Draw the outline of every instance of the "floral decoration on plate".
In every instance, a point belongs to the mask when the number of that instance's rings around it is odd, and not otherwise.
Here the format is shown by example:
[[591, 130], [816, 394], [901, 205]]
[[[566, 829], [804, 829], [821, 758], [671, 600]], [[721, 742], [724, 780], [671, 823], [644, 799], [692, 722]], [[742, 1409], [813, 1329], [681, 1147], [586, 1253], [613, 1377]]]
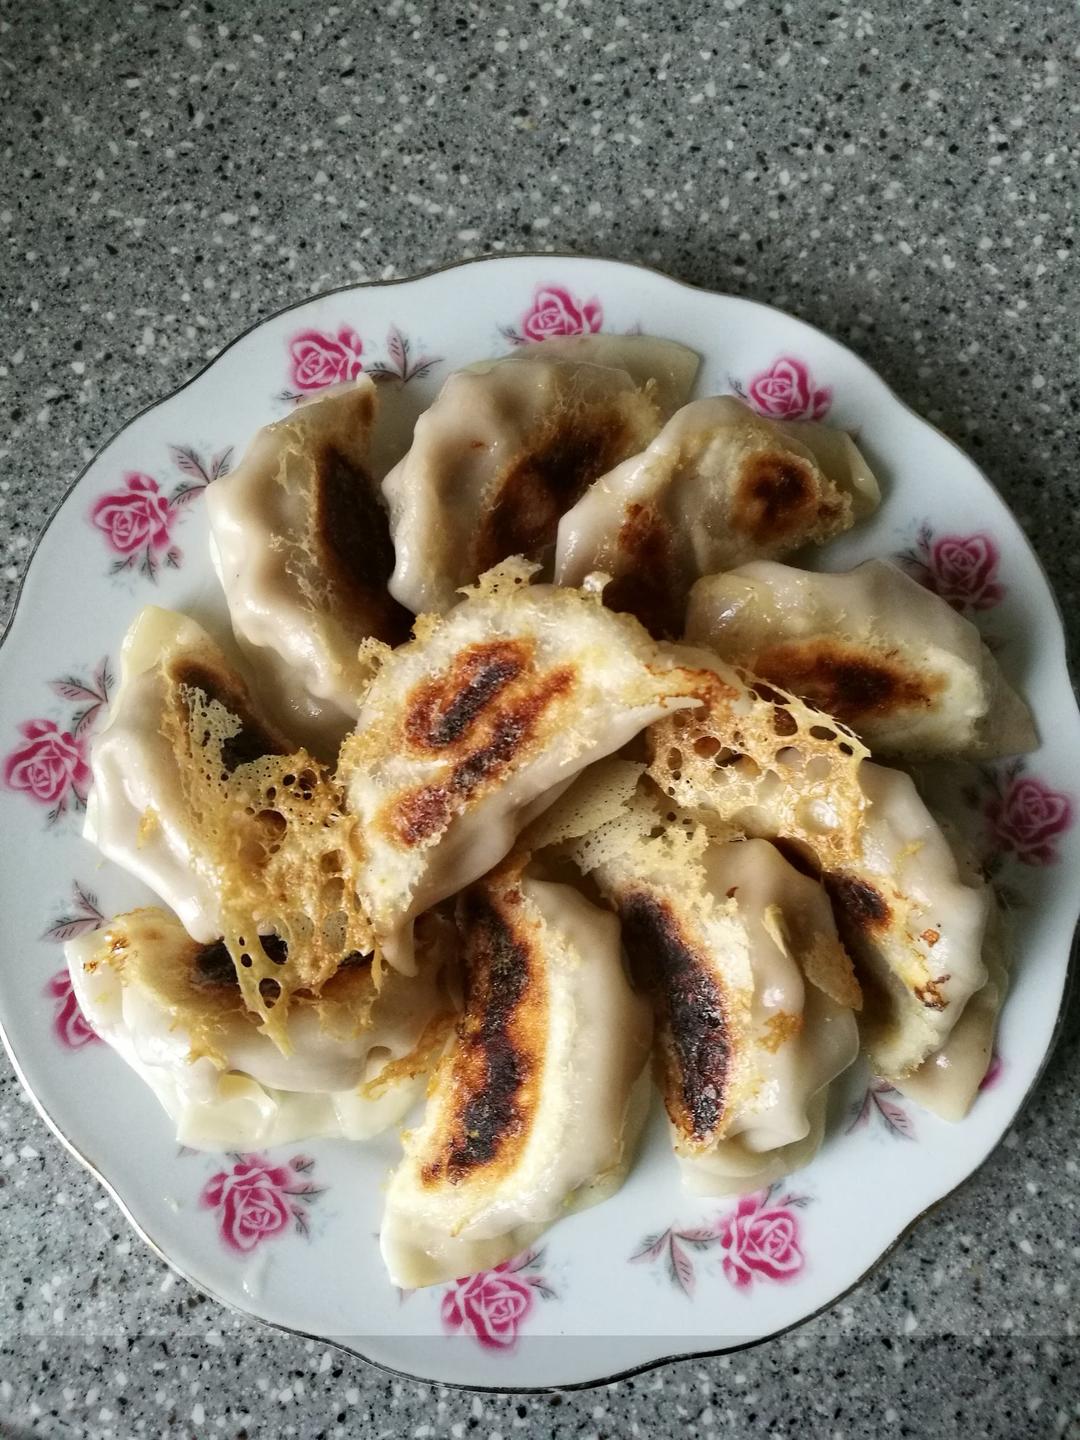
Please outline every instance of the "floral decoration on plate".
[[391, 326], [388, 332], [386, 344], [387, 360], [373, 362], [367, 372], [376, 380], [397, 379], [404, 383], [427, 376], [435, 366], [442, 362], [442, 357], [423, 354], [414, 357], [412, 343], [396, 326]]
[[230, 1157], [234, 1162], [231, 1169], [216, 1172], [205, 1185], [200, 1196], [202, 1207], [216, 1210], [220, 1237], [228, 1249], [247, 1254], [264, 1242], [290, 1229], [305, 1236], [310, 1232], [306, 1208], [327, 1189], [302, 1178], [311, 1172], [315, 1163], [311, 1158], [298, 1154], [281, 1166], [258, 1154], [237, 1154]]
[[[74, 993], [68, 969], [64, 968], [51, 975], [44, 992], [53, 1006], [53, 1029], [56, 1037], [66, 1049], [78, 1049], [100, 1039], [83, 1014]], [[40, 938], [60, 945], [80, 935], [98, 930], [105, 922], [106, 918], [100, 907], [97, 896], [76, 880], [72, 886], [71, 908], [46, 927]]]
[[632, 1264], [663, 1259], [668, 1280], [690, 1298], [696, 1290], [697, 1276], [692, 1254], [714, 1251], [721, 1254], [723, 1273], [730, 1283], [740, 1290], [749, 1290], [755, 1278], [786, 1282], [799, 1274], [805, 1264], [801, 1243], [799, 1217], [792, 1211], [810, 1204], [811, 1196], [788, 1191], [774, 1199], [784, 1182], [780, 1182], [740, 1198], [735, 1209], [717, 1217], [714, 1221], [698, 1227], [671, 1227], [646, 1237], [637, 1251], [629, 1257]]
[[984, 1076], [978, 1087], [979, 1093], [996, 1087], [1005, 1072], [1005, 1063], [995, 1048], [992, 1054], [990, 1063]]
[[288, 343], [292, 384], [300, 394], [312, 393], [332, 385], [356, 379], [363, 370], [363, 343], [358, 333], [350, 326], [344, 325], [335, 332], [309, 330], [298, 333]]
[[90, 524], [103, 535], [107, 548], [115, 555], [110, 568], [111, 574], [133, 571], [155, 582], [162, 566], [175, 569], [182, 565], [183, 553], [174, 542], [173, 532], [182, 517], [184, 508], [211, 483], [229, 472], [233, 451], [231, 445], [205, 461], [191, 446], [173, 445], [169, 447], [172, 463], [185, 477], [166, 495], [157, 479], [146, 473], [130, 471], [125, 473], [122, 484], [98, 497], [89, 511]]
[[95, 931], [105, 924], [106, 918], [101, 909], [96, 895], [77, 880], [72, 883], [72, 899], [70, 911], [63, 914], [43, 931], [41, 938], [50, 942], [62, 944], [83, 934]]
[[414, 343], [397, 325], [391, 325], [387, 331], [385, 359], [365, 358], [364, 343], [357, 331], [344, 324], [336, 332], [308, 330], [293, 336], [288, 343], [291, 388], [283, 390], [279, 398], [294, 403], [325, 388], [355, 380], [363, 372], [377, 380], [396, 380], [405, 383], [426, 377], [442, 360], [441, 356], [414, 352]]
[[770, 368], [755, 375], [745, 385], [735, 378], [729, 381], [733, 390], [758, 413], [765, 417], [776, 420], [823, 420], [827, 414], [833, 400], [831, 387], [816, 385], [806, 364], [796, 357], [785, 355], [778, 358]]
[[74, 992], [69, 972], [65, 968], [56, 972], [49, 980], [45, 988], [45, 994], [52, 1000], [54, 1008], [52, 1024], [55, 1036], [65, 1049], [78, 1050], [93, 1042], [100, 1042], [100, 1038], [90, 1025], [81, 1010]]
[[897, 559], [917, 580], [960, 612], [988, 610], [1000, 604], [1007, 592], [1007, 587], [999, 578], [1000, 551], [997, 542], [986, 532], [957, 533], [949, 532], [937, 534], [929, 521], [923, 521], [918, 529], [914, 545], [898, 554]]
[[894, 1137], [913, 1140], [917, 1138], [914, 1122], [906, 1109], [899, 1091], [883, 1076], [871, 1076], [861, 1101], [856, 1101], [852, 1108], [850, 1122], [845, 1129], [847, 1134], [870, 1125], [872, 1120], [878, 1121]]
[[594, 297], [579, 299], [566, 288], [555, 285], [541, 285], [536, 288], [532, 304], [516, 325], [499, 327], [502, 335], [514, 345], [523, 345], [553, 337], [585, 335], [600, 332], [603, 321], [603, 309], [599, 300]]
[[958, 789], [958, 800], [970, 812], [971, 822], [963, 827], [975, 860], [1000, 900], [1012, 910], [1023, 910], [1030, 904], [1028, 890], [1030, 871], [1059, 864], [1061, 845], [1076, 820], [1077, 804], [1075, 797], [1065, 790], [1059, 790], [1029, 770], [1027, 757], [1020, 757], [971, 769], [969, 780]]
[[546, 1300], [556, 1298], [554, 1291], [538, 1271], [545, 1252], [541, 1249], [528, 1251], [490, 1269], [456, 1280], [444, 1293], [439, 1312], [446, 1333], [460, 1332], [475, 1338], [482, 1347], [493, 1350], [507, 1350], [515, 1345], [519, 1332], [533, 1310], [537, 1295]]
[[988, 867], [993, 875], [1004, 859], [1012, 859], [1026, 866], [1035, 867], [1056, 864], [1059, 859], [1059, 841], [1072, 825], [1075, 817], [1075, 804], [1069, 794], [1054, 789], [1038, 778], [1027, 773], [1025, 760], [1017, 758], [999, 767], [985, 767], [982, 772], [986, 789], [981, 800], [991, 848]]
[[0, 773], [6, 788], [23, 793], [38, 804], [50, 806], [46, 822], [50, 826], [70, 809], [80, 810], [85, 807], [91, 777], [87, 757], [87, 743], [90, 731], [109, 700], [113, 678], [107, 656], [99, 664], [88, 680], [72, 674], [50, 681], [50, 689], [76, 707], [65, 726], [50, 718], [38, 717], [21, 723], [18, 728], [23, 738], [4, 757]]

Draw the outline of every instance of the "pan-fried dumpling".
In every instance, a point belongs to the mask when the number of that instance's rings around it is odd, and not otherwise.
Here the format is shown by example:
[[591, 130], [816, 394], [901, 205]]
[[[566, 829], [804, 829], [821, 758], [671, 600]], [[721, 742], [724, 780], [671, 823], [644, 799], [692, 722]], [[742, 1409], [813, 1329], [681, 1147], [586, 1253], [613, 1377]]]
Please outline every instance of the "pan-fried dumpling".
[[950, 845], [907, 774], [865, 761], [860, 768], [860, 782], [868, 803], [860, 851], [849, 866], [826, 877], [842, 937], [874, 992], [867, 1001], [863, 1041], [876, 1068], [889, 1076], [903, 1077], [949, 1039], [970, 998], [985, 985], [987, 974], [982, 952], [993, 900], [986, 884], [965, 884]]
[[873, 559], [846, 573], [822, 574], [763, 560], [698, 580], [691, 593], [686, 624], [687, 638], [804, 698], [849, 725], [878, 753], [905, 755], [967, 754], [988, 757], [1030, 751], [1037, 743], [1030, 711], [1008, 683], [974, 625], [942, 600], [891, 564]]
[[990, 895], [990, 910], [983, 948], [983, 959], [987, 973], [986, 983], [972, 995], [943, 1046], [906, 1076], [890, 1077], [899, 1090], [941, 1118], [953, 1122], [961, 1120], [968, 1114], [991, 1064], [998, 1018], [1008, 987], [1006, 921]]
[[233, 963], [222, 941], [205, 944], [192, 940], [174, 916], [150, 907], [116, 917], [104, 930], [69, 941], [66, 951], [74, 992], [90, 1024], [151, 1087], [177, 1127], [177, 1141], [200, 1149], [249, 1149], [324, 1134], [363, 1139], [394, 1123], [416, 1099], [450, 1027], [450, 1008], [439, 982], [447, 941], [437, 929], [427, 929], [418, 945], [423, 961], [412, 980], [388, 974], [376, 988], [370, 959], [350, 956], [317, 996], [296, 996], [290, 1027], [291, 1053], [286, 1057], [257, 1025], [257, 1018], [245, 1006]]
[[[695, 1193], [724, 1194], [753, 1190], [807, 1163], [822, 1142], [828, 1084], [857, 1058], [859, 1039], [853, 1008], [861, 1005], [860, 991], [821, 886], [792, 867], [764, 840], [711, 843], [701, 827], [685, 828], [677, 815], [664, 816], [647, 794], [637, 794], [617, 817], [569, 845], [570, 853], [617, 909], [635, 977], [653, 996], [657, 1028], [656, 1069], [685, 1186]], [[558, 809], [579, 804], [572, 791]]]
[[185, 693], [193, 688], [224, 705], [240, 725], [226, 743], [223, 757], [229, 768], [260, 755], [287, 755], [294, 747], [255, 712], [247, 687], [205, 631], [190, 618], [150, 605], [139, 612], [122, 644], [120, 684], [109, 707], [106, 724], [93, 740], [89, 757], [93, 779], [83, 832], [105, 856], [148, 885], [178, 915], [193, 938], [208, 943], [221, 935], [220, 876], [210, 852], [200, 844], [185, 797], [179, 758], [165, 730], [166, 713], [187, 717]]
[[[716, 660], [702, 672], [703, 709], [664, 721], [649, 731], [650, 775], [671, 798], [703, 821], [763, 838], [787, 841], [791, 851], [823, 877], [833, 903], [841, 936], [856, 963], [865, 993], [861, 1027], [864, 1045], [877, 1069], [888, 1075], [907, 1075], [945, 1042], [970, 997], [987, 979], [981, 953], [989, 906], [986, 886], [964, 884], [953, 851], [907, 775], [867, 762], [865, 747], [839, 723], [774, 687]], [[685, 663], [707, 652], [678, 650]]]
[[[362, 842], [332, 776], [305, 751], [296, 749], [261, 720], [242, 681], [200, 626], [182, 616], [150, 606], [137, 617], [122, 650], [121, 680], [105, 725], [91, 747], [92, 786], [85, 831], [104, 854], [148, 884], [177, 913], [193, 938], [207, 944], [222, 937], [236, 962], [247, 1007], [261, 1016], [267, 1033], [287, 1049], [286, 1018], [293, 990], [319, 991], [347, 953], [371, 954], [374, 943], [364, 907], [355, 887], [355, 869]], [[287, 961], [266, 951], [266, 935], [286, 944]]]
[[367, 675], [358, 651], [369, 636], [394, 645], [408, 636], [412, 618], [386, 591], [394, 560], [387, 518], [371, 468], [370, 451], [378, 397], [373, 381], [363, 376], [352, 385], [298, 406], [288, 417], [259, 430], [237, 469], [208, 488], [206, 500], [214, 561], [224, 589], [234, 631], [262, 677], [259, 696], [281, 726], [329, 758], [356, 715]]
[[812, 424], [787, 425], [762, 418], [733, 396], [698, 399], [677, 412], [642, 454], [631, 457], [596, 481], [559, 522], [555, 570], [556, 583], [578, 585], [590, 572], [601, 571], [613, 577], [604, 594], [607, 605], [636, 614], [656, 635], [680, 635], [689, 588], [698, 577], [757, 558], [789, 554], [809, 543], [822, 543], [845, 530], [879, 503], [878, 483], [847, 433]]
[[444, 612], [456, 602], [457, 592], [491, 567], [515, 553], [549, 564], [560, 516], [598, 476], [648, 444], [666, 417], [665, 403], [685, 399], [697, 368], [697, 356], [674, 342], [631, 336], [586, 338], [574, 346], [552, 341], [531, 345], [509, 357], [453, 373], [415, 427], [412, 448], [384, 482], [396, 555], [390, 594], [415, 613]]
[[446, 617], [424, 617], [415, 640], [388, 655], [368, 693], [356, 729], [342, 747], [339, 772], [365, 843], [357, 874], [383, 953], [392, 965], [409, 967], [409, 927], [414, 916], [478, 878], [508, 853], [518, 832], [557, 796], [585, 766], [619, 748], [652, 721], [683, 704], [682, 690], [697, 681], [669, 661], [635, 621], [604, 609], [598, 598], [574, 590], [526, 584], [531, 567], [520, 562], [497, 568]]
[[616, 1191], [626, 1172], [647, 1105], [646, 1063], [651, 1029], [648, 1004], [630, 989], [622, 965], [618, 921], [569, 886], [530, 876], [518, 855], [462, 895], [458, 905], [467, 1001], [453, 1042], [432, 1081], [423, 1124], [403, 1137], [405, 1152], [388, 1185], [381, 1235], [381, 1250], [393, 1283], [407, 1288], [430, 1285], [493, 1266], [513, 1256], [569, 1210], [596, 1203]]
[[[1008, 991], [1011, 939], [1010, 916], [988, 889], [989, 911], [983, 945], [983, 961], [988, 975], [985, 984], [972, 995], [944, 1045], [907, 1076], [888, 1076], [897, 1088], [946, 1121], [959, 1121], [970, 1111], [992, 1060], [998, 1017]], [[979, 859], [985, 839], [983, 812], [970, 806], [970, 794], [979, 790], [979, 776], [975, 765], [952, 761], [939, 761], [917, 765], [910, 771], [920, 793], [933, 797], [933, 812], [948, 840], [966, 884], [981, 886], [984, 875]]]
[[638, 386], [651, 385], [662, 419], [666, 420], [688, 400], [700, 367], [700, 357], [696, 352], [677, 342], [648, 335], [595, 333], [586, 335], [550, 337], [540, 342], [533, 342], [511, 354], [510, 359], [527, 359], [539, 357], [575, 363], [585, 363], [625, 370]]

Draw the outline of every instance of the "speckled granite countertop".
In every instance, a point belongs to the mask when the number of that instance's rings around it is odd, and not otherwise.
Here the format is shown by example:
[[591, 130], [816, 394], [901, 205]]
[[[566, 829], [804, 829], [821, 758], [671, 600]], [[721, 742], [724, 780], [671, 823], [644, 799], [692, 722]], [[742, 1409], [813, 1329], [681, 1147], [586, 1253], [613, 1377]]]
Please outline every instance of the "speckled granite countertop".
[[[767, 300], [822, 326], [866, 356], [906, 400], [973, 452], [1011, 502], [1046, 563], [1074, 631], [1080, 587], [1075, 197], [1080, 179], [1075, 74], [1080, 32], [1066, 7], [944, 3], [700, 4], [565, 0], [517, 5], [344, 5], [6, 3], [0, 3], [0, 98], [7, 120], [0, 183], [0, 607], [6, 615], [35, 535], [68, 482], [120, 422], [185, 379], [235, 333], [282, 305], [331, 285], [410, 272], [484, 251], [554, 248], [646, 261], [690, 281]], [[793, 1335], [732, 1358], [685, 1362], [597, 1391], [552, 1397], [474, 1396], [390, 1378], [357, 1360], [234, 1317], [194, 1293], [142, 1247], [94, 1181], [59, 1147], [0, 1061], [0, 1433], [72, 1436], [621, 1436], [660, 1434], [1080, 1436], [1079, 1045], [1076, 1006], [1042, 1086], [996, 1156], [843, 1301]]]

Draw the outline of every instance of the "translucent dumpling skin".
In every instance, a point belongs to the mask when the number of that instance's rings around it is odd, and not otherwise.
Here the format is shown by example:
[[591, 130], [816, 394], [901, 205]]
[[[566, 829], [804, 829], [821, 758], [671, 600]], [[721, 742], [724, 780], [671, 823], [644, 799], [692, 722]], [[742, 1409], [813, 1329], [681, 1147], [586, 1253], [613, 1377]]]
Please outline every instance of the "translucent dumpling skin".
[[246, 685], [203, 629], [187, 617], [151, 605], [139, 613], [122, 646], [120, 683], [110, 705], [107, 720], [91, 746], [92, 788], [83, 832], [102, 853], [146, 884], [177, 913], [193, 937], [208, 943], [222, 934], [221, 877], [211, 851], [202, 840], [188, 804], [179, 757], [165, 730], [170, 716], [181, 723], [186, 711], [185, 694], [196, 689], [222, 703], [237, 718], [237, 729], [228, 753], [250, 759], [256, 754], [286, 755], [293, 746], [256, 713]]
[[942, 600], [890, 563], [874, 560], [845, 573], [817, 573], [763, 560], [698, 580], [690, 595], [685, 637], [804, 698], [853, 728], [878, 754], [903, 756], [976, 755], [984, 758], [1030, 751], [1038, 743], [1029, 710], [1005, 679], [974, 625]]
[[441, 982], [448, 956], [442, 936], [430, 930], [416, 978], [389, 975], [376, 985], [370, 961], [358, 958], [340, 969], [317, 997], [296, 999], [289, 1023], [290, 1052], [284, 1056], [245, 1005], [231, 958], [221, 941], [205, 944], [192, 940], [176, 919], [164, 910], [148, 908], [115, 917], [103, 930], [68, 942], [66, 952], [74, 993], [93, 1028], [146, 1081], [176, 1125], [178, 1142], [196, 1148], [241, 1150], [326, 1134], [363, 1140], [394, 1123], [415, 1100], [449, 1026], [450, 1010]]
[[287, 731], [330, 760], [355, 714], [367, 676], [357, 651], [367, 637], [394, 644], [408, 637], [412, 616], [386, 592], [394, 561], [387, 517], [369, 456], [379, 399], [373, 382], [364, 376], [355, 383], [301, 405], [286, 418], [259, 431], [237, 468], [206, 491], [213, 555], [236, 636], [250, 654], [264, 704]]
[[845, 944], [860, 971], [866, 997], [861, 1022], [863, 1042], [875, 1066], [888, 1075], [907, 1075], [945, 1042], [969, 999], [987, 980], [981, 952], [991, 904], [986, 885], [962, 875], [957, 857], [907, 774], [871, 763], [864, 748], [844, 726], [776, 688], [717, 659], [702, 674], [703, 706], [650, 728], [650, 775], [667, 795], [708, 824], [762, 838], [785, 841], [825, 881]]
[[368, 692], [355, 733], [342, 746], [340, 773], [366, 846], [357, 875], [383, 952], [392, 964], [409, 967], [409, 928], [414, 916], [478, 878], [508, 853], [518, 833], [590, 763], [613, 752], [653, 721], [681, 704], [687, 678], [634, 621], [606, 610], [594, 595], [526, 583], [529, 566], [498, 569], [445, 617], [426, 617], [414, 641], [389, 654]]
[[698, 357], [681, 345], [644, 336], [590, 336], [535, 343], [502, 360], [482, 363], [451, 375], [429, 409], [417, 420], [411, 450], [384, 482], [397, 558], [389, 590], [404, 605], [417, 613], [444, 612], [456, 602], [459, 589], [512, 554], [550, 565], [560, 517], [598, 476], [649, 443], [673, 405], [685, 400], [697, 369]]
[[681, 635], [687, 595], [695, 579], [756, 558], [780, 556], [840, 534], [878, 503], [878, 484], [849, 436], [819, 425], [786, 426], [762, 418], [733, 396], [697, 400], [679, 410], [647, 448], [598, 479], [559, 522], [554, 578], [560, 584], [580, 584], [588, 573], [599, 570], [612, 577], [604, 596], [610, 606], [636, 614], [658, 637]]
[[[827, 1087], [856, 1057], [860, 1043], [854, 1013], [862, 998], [821, 886], [789, 865], [772, 845], [760, 840], [710, 842], [702, 829], [665, 820], [655, 801], [640, 792], [611, 820], [572, 843], [571, 852], [618, 912], [635, 977], [653, 998], [656, 1023], [656, 1069], [685, 1186], [695, 1193], [724, 1194], [753, 1190], [807, 1163], [821, 1144]], [[571, 795], [562, 808], [577, 804]]]
[[519, 1251], [568, 1211], [604, 1199], [619, 1187], [628, 1165], [644, 1108], [634, 1086], [645, 1070], [651, 1027], [647, 1004], [631, 991], [623, 970], [617, 920], [566, 885], [527, 876], [518, 862], [508, 864], [463, 894], [458, 909], [466, 977], [466, 1002], [454, 1042], [435, 1073], [422, 1126], [404, 1136], [405, 1155], [389, 1181], [380, 1244], [392, 1282], [403, 1287], [432, 1285], [499, 1264]]

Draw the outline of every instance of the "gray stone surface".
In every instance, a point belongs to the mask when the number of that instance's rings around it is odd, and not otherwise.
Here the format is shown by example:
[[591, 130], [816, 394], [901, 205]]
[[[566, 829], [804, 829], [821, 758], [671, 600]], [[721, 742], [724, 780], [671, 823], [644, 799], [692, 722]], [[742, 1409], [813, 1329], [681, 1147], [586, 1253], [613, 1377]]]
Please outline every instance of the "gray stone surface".
[[[769, 301], [820, 325], [862, 353], [910, 403], [972, 451], [1011, 502], [1043, 558], [1074, 628], [1079, 589], [1076, 202], [1078, 183], [1076, 60], [1080, 36], [1072, 7], [924, 0], [770, 4], [562, 0], [525, 4], [129, 4], [4, 0], [0, 5], [0, 325], [0, 609], [7, 613], [33, 539], [68, 482], [120, 422], [185, 379], [238, 331], [282, 305], [335, 284], [408, 273], [473, 253], [549, 248], [644, 260], [687, 280]], [[42, 1126], [4, 1063], [0, 1086], [0, 1433], [68, 1436], [627, 1435], [1080, 1436], [1078, 1152], [1080, 1053], [1076, 1008], [1039, 1092], [984, 1170], [913, 1230], [870, 1279], [800, 1332], [736, 1357], [681, 1363], [602, 1390], [556, 1397], [471, 1396], [390, 1378], [353, 1359], [231, 1316], [193, 1293], [130, 1234], [112, 1204]]]

